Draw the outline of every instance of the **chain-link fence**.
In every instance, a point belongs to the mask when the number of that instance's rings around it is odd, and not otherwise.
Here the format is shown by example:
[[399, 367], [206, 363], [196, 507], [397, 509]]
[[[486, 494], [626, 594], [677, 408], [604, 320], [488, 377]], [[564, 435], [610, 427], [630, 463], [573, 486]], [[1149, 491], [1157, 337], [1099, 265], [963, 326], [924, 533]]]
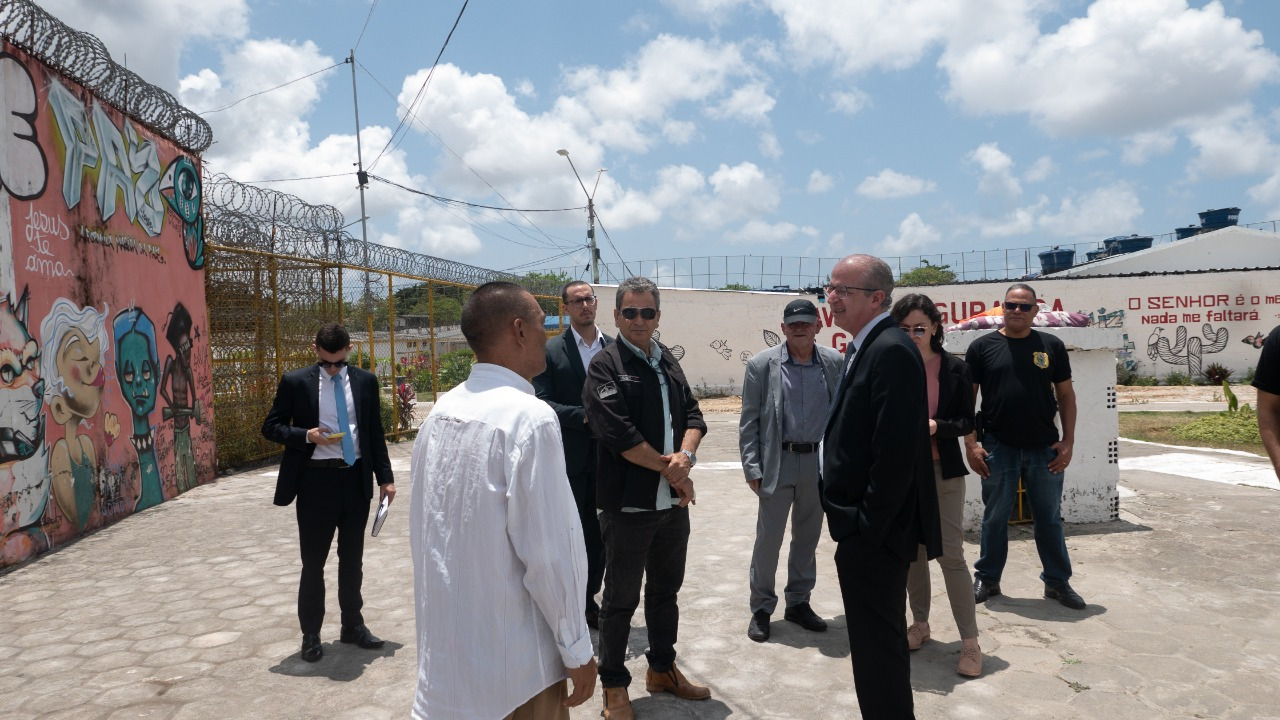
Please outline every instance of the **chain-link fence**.
[[295, 197], [240, 184], [223, 176], [211, 179], [208, 193], [206, 290], [209, 313], [218, 463], [220, 471], [263, 460], [280, 453], [280, 445], [265, 440], [259, 432], [283, 373], [316, 362], [312, 347], [317, 329], [326, 322], [342, 322], [353, 339], [349, 362], [375, 373], [380, 381], [383, 426], [391, 442], [411, 438], [422, 418], [422, 405], [465, 379], [474, 360], [459, 327], [462, 304], [475, 287], [491, 280], [512, 280], [532, 290], [552, 322], [561, 315], [558, 289], [533, 285], [523, 278], [361, 242], [341, 231], [342, 219], [331, 207], [310, 205]]

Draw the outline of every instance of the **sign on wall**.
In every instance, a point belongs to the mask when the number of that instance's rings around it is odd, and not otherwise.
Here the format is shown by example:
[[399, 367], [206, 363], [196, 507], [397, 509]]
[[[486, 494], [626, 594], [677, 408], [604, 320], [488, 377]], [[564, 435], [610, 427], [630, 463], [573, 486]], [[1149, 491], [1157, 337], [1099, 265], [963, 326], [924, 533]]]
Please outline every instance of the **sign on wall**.
[[199, 160], [6, 42], [0, 55], [0, 209], [0, 567], [14, 564], [67, 540], [168, 499], [212, 478], [215, 467], [203, 268], [204, 257]]

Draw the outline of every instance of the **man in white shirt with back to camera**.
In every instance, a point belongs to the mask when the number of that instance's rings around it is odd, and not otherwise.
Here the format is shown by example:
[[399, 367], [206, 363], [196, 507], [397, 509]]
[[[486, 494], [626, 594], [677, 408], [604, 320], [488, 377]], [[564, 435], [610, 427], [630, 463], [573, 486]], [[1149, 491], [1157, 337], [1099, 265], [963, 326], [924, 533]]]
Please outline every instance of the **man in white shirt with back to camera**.
[[[597, 669], [585, 616], [586, 561], [581, 526], [567, 476], [557, 415], [536, 396], [530, 380], [545, 369], [544, 314], [531, 294], [513, 283], [492, 282], [479, 287], [462, 307], [461, 329], [477, 359], [467, 380], [440, 398], [418, 432], [411, 459], [412, 495], [410, 530], [414, 567], [418, 645], [418, 684], [412, 711], [414, 719], [568, 720], [568, 710], [593, 696]], [[571, 695], [564, 679], [573, 680]]]

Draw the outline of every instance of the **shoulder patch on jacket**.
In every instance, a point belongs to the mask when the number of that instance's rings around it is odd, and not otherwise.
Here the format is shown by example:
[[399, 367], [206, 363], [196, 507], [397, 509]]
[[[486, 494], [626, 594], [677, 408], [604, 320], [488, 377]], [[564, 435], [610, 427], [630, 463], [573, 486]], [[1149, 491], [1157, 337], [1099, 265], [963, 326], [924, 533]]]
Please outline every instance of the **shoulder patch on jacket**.
[[611, 381], [598, 387], [596, 391], [598, 398], [602, 400], [614, 395], [618, 392], [617, 388], [614, 382]]

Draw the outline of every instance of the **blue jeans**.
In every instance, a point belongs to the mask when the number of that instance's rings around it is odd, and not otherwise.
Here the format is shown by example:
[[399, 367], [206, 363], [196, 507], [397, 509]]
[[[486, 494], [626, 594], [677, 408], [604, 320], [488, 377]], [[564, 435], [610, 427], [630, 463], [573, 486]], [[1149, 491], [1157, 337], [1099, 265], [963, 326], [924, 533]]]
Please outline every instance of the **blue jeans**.
[[1000, 581], [1008, 553], [1008, 525], [1021, 476], [1032, 512], [1034, 527], [1034, 539], [1043, 570], [1039, 578], [1048, 585], [1066, 583], [1072, 574], [1060, 512], [1064, 474], [1050, 472], [1047, 465], [1058, 453], [1050, 446], [1020, 448], [1004, 445], [988, 432], [982, 444], [988, 454], [986, 461], [990, 474], [982, 480], [982, 496], [984, 507], [980, 548], [982, 554], [974, 566], [976, 577], [996, 584]]

